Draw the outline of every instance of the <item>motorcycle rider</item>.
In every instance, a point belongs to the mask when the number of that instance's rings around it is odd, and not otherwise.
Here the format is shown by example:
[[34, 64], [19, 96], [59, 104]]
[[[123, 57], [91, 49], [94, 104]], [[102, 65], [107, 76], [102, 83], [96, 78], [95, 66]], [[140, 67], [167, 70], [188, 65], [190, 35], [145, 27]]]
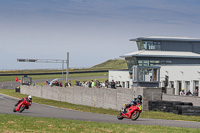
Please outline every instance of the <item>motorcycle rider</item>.
[[30, 109], [29, 108], [30, 105], [31, 106], [32, 102], [32, 96], [30, 95], [27, 97], [25, 97], [18, 101], [18, 103], [14, 105], [17, 106], [20, 102], [24, 101], [25, 98], [27, 102], [28, 100], [29, 104], [29, 106], [27, 106], [26, 105], [26, 109]]
[[141, 106], [142, 104], [142, 96], [140, 95], [138, 95], [137, 98], [133, 98], [135, 99], [131, 101], [130, 104], [126, 104], [126, 105], [124, 109], [124, 113], [127, 113], [127, 108], [128, 108], [132, 105], [137, 105], [138, 102]]

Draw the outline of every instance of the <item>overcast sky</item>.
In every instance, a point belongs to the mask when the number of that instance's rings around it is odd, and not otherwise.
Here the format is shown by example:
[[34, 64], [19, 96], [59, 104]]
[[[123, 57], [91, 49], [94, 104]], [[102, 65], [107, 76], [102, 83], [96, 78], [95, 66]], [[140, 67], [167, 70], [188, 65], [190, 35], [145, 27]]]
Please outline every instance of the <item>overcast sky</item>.
[[118, 58], [120, 56], [137, 50], [136, 44], [134, 42], [130, 42], [129, 39], [140, 37], [153, 36], [168, 36], [189, 37], [200, 38], [200, 0], [0, 0], [0, 70], [15, 69], [28, 69], [61, 68], [62, 64], [30, 63], [21, 63], [17, 62], [17, 58], [39, 59], [65, 59], [68, 51], [70, 54], [70, 67], [90, 67], [108, 60]]

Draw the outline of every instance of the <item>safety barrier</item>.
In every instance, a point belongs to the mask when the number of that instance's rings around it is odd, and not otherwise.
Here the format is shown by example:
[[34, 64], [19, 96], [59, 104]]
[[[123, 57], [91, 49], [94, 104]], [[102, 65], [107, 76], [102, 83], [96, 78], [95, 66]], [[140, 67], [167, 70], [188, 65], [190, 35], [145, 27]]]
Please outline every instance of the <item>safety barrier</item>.
[[200, 106], [193, 106], [193, 103], [189, 102], [172, 101], [149, 101], [148, 104], [148, 109], [151, 110], [155, 111], [170, 112], [175, 114], [184, 115], [200, 116]]

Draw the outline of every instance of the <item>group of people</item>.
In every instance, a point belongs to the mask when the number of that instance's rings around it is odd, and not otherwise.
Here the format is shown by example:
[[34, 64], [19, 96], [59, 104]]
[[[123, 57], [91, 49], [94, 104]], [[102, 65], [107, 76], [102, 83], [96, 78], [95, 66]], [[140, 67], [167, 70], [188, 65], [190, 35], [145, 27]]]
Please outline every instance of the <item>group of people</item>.
[[[86, 81], [82, 81], [84, 82], [79, 81], [75, 81], [75, 86], [79, 86], [93, 88], [93, 87], [104, 88], [110, 88], [115, 89], [119, 87], [122, 87], [120, 83], [120, 82], [115, 81], [115, 83], [113, 79], [110, 83], [108, 80], [107, 80], [103, 82], [104, 81], [99, 82], [101, 81], [94, 79], [96, 80]], [[52, 83], [51, 86], [54, 86], [63, 87], [63, 83], [58, 81], [56, 81]], [[68, 82], [65, 82], [64, 87], [68, 87], [72, 86], [70, 79]], [[49, 80], [45, 81], [45, 85], [50, 85], [49, 81], [47, 81]]]
[[180, 90], [180, 95], [193, 96], [198, 96], [198, 89], [196, 88], [194, 92], [193, 91], [193, 95], [189, 89], [185, 94], [184, 88], [182, 88], [181, 92]]
[[86, 81], [81, 82], [79, 81], [75, 81], [75, 86], [89, 87], [90, 88], [96, 87], [101, 88], [106, 87], [107, 81], [103, 82], [99, 82], [101, 81], [94, 79], [96, 80]]
[[75, 81], [75, 86], [79, 86], [93, 88], [93, 87], [104, 88], [111, 88], [116, 89], [117, 87], [121, 87], [121, 86], [118, 82], [114, 82], [112, 79], [112, 82], [110, 82], [107, 80], [103, 82], [99, 82], [101, 81], [94, 79], [96, 80], [86, 81], [81, 82], [79, 81]]
[[[63, 87], [63, 83], [58, 81], [56, 81], [52, 83], [52, 86], [56, 86]], [[67, 83], [66, 81], [64, 85], [66, 88], [67, 86], [70, 87], [71, 85], [71, 81], [69, 79]], [[50, 84], [48, 80], [45, 82], [45, 85], [49, 85]]]

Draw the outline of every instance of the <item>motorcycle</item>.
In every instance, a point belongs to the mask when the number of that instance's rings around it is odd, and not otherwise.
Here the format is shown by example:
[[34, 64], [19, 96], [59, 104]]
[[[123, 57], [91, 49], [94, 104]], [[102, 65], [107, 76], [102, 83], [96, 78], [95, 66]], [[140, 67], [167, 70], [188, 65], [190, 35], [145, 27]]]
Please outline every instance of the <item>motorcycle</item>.
[[24, 98], [22, 102], [21, 100], [20, 104], [19, 102], [18, 105], [14, 107], [13, 112], [15, 112], [19, 111], [19, 113], [22, 113], [26, 107], [29, 107], [29, 103], [30, 104], [28, 100], [29, 99]]
[[133, 106], [133, 104], [126, 108], [127, 105], [125, 103], [125, 108], [122, 108], [122, 109], [117, 116], [118, 120], [122, 120], [124, 118], [132, 119], [133, 121], [138, 119], [140, 115], [140, 114], [142, 111], [142, 107], [139, 103], [135, 103]]

